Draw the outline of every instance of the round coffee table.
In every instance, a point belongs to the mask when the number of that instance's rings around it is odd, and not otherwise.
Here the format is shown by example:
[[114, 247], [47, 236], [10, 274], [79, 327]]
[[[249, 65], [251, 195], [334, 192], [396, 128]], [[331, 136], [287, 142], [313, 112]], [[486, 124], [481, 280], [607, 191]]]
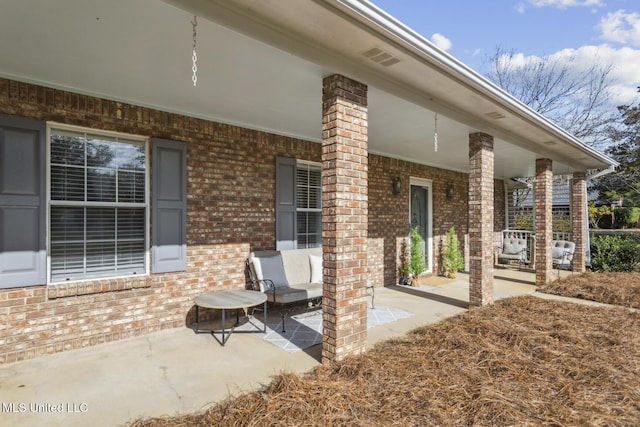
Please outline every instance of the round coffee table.
[[[221, 340], [218, 339], [214, 330], [209, 332], [224, 346], [229, 337], [234, 331], [235, 326], [239, 325], [239, 309], [247, 310], [248, 308], [263, 304], [263, 329], [256, 328], [256, 330], [236, 331], [237, 333], [261, 332], [266, 333], [267, 305], [267, 295], [262, 292], [242, 289], [230, 289], [210, 292], [201, 294], [195, 298], [196, 317], [196, 321], [194, 329], [196, 333], [209, 331], [202, 331], [198, 329], [199, 319], [199, 315], [198, 311], [199, 307], [221, 310]], [[225, 314], [226, 310], [236, 310], [236, 322], [228, 332], [225, 328]]]

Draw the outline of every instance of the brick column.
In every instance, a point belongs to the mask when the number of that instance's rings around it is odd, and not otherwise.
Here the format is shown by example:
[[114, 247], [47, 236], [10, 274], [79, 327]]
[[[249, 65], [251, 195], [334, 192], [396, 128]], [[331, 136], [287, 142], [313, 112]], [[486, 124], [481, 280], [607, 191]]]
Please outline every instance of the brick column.
[[367, 91], [367, 86], [339, 75], [333, 75], [323, 79], [322, 199], [322, 220], [324, 283], [323, 292], [323, 333], [322, 362], [327, 363], [344, 359], [348, 355], [362, 353], [365, 349], [367, 334], [367, 305], [366, 300], [367, 256], [368, 200]]
[[573, 258], [573, 271], [581, 273], [585, 271], [585, 256], [586, 252], [589, 248], [586, 247], [587, 241], [587, 204], [586, 181], [586, 174], [583, 172], [574, 172], [571, 187], [571, 212], [572, 238], [575, 244], [575, 250]]
[[552, 242], [553, 238], [552, 229], [552, 188], [553, 184], [552, 163], [551, 159], [536, 159], [535, 199], [534, 205], [535, 213], [535, 237], [536, 265], [535, 269], [536, 273], [536, 285], [541, 286], [551, 281], [552, 269]]
[[469, 154], [470, 160], [469, 183], [469, 296], [470, 306], [480, 306], [493, 304], [493, 283], [494, 279], [493, 248], [494, 208], [494, 167], [493, 136], [482, 133], [474, 133], [469, 135]]

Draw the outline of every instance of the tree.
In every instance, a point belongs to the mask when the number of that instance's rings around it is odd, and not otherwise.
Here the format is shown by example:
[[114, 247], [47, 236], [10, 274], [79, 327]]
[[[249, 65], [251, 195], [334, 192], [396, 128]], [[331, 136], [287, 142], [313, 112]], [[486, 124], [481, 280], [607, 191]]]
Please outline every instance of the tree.
[[457, 271], [464, 268], [464, 259], [461, 251], [459, 242], [454, 227], [450, 227], [445, 236], [445, 241], [442, 250], [442, 257], [443, 269], [446, 277], [455, 279]]
[[416, 280], [419, 275], [426, 270], [427, 266], [425, 260], [425, 253], [424, 240], [420, 234], [417, 225], [411, 230], [410, 237], [408, 260], [403, 267], [404, 273], [412, 276], [413, 280]]
[[610, 206], [606, 205], [597, 206], [594, 202], [589, 202], [588, 207], [588, 217], [591, 228], [598, 229], [600, 226], [600, 221], [606, 216], [610, 216], [612, 212]]
[[593, 189], [598, 191], [600, 201], [606, 203], [616, 202], [618, 205], [622, 205], [623, 201], [632, 206], [640, 206], [640, 103], [636, 106], [625, 105], [618, 107], [622, 125], [618, 127], [610, 127], [609, 132], [611, 140], [618, 143], [605, 150], [607, 154], [620, 163], [615, 172], [602, 177], [594, 184]]
[[490, 70], [485, 74], [488, 79], [536, 111], [579, 138], [595, 147], [603, 147], [608, 141], [609, 135], [607, 129], [617, 118], [610, 106], [610, 76], [611, 66], [604, 66], [595, 61], [586, 69], [579, 67], [575, 57], [563, 58], [551, 55], [527, 58], [513, 51], [507, 52], [498, 46], [494, 55], [489, 58]]

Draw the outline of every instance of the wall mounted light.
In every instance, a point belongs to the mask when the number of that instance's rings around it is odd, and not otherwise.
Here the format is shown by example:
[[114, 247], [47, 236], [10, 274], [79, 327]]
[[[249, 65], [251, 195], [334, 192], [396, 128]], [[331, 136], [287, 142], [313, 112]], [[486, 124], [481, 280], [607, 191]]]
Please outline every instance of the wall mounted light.
[[399, 195], [402, 191], [402, 183], [400, 177], [395, 177], [394, 179], [393, 177], [392, 187], [392, 191], [393, 195]]
[[454, 192], [454, 187], [451, 185], [449, 185], [446, 189], [446, 198], [447, 200], [451, 200], [453, 198]]

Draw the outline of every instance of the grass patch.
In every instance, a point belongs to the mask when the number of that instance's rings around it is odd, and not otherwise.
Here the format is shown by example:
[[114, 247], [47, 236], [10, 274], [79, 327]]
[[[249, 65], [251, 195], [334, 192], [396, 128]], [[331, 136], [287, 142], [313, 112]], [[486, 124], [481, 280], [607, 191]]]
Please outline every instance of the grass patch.
[[[621, 307], [595, 307], [525, 296], [500, 301], [491, 306], [472, 310], [439, 323], [416, 329], [402, 338], [380, 343], [362, 355], [354, 356], [332, 366], [321, 366], [306, 375], [280, 374], [263, 390], [228, 398], [202, 412], [171, 417], [140, 419], [133, 423], [133, 427], [166, 426], [287, 426], [298, 425], [321, 426], [363, 426], [378, 425], [401, 426], [431, 425], [446, 426], [491, 425], [636, 425], [640, 415], [640, 313]], [[580, 296], [611, 303], [617, 301], [626, 307], [636, 306], [640, 275], [623, 276], [595, 274], [577, 275], [555, 282], [546, 291], [569, 296]]]

